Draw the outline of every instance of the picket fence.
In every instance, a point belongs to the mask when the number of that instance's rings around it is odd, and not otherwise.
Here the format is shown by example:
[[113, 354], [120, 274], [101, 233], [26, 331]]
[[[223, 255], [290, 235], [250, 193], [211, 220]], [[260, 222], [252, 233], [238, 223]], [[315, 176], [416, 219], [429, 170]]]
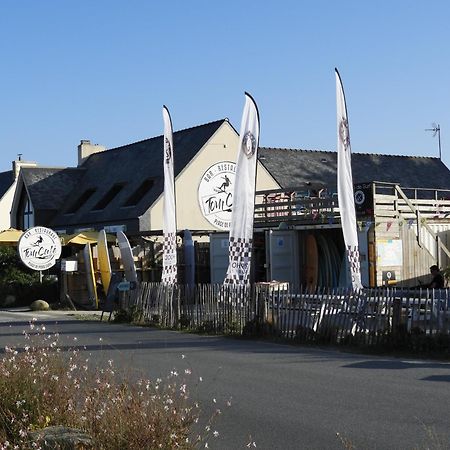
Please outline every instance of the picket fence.
[[387, 288], [365, 289], [359, 292], [343, 289], [326, 288], [311, 292], [300, 287], [296, 288], [287, 284], [256, 284], [246, 287], [225, 287], [221, 285], [206, 284], [191, 286], [180, 285], [166, 286], [160, 283], [144, 282], [121, 301], [121, 308], [131, 311], [143, 321], [168, 328], [191, 330], [215, 334], [258, 335], [271, 336], [300, 341], [340, 343], [348, 341], [370, 345], [382, 343], [400, 333], [417, 333], [426, 335], [447, 334], [450, 328], [450, 298], [449, 289], [435, 290], [407, 290]]

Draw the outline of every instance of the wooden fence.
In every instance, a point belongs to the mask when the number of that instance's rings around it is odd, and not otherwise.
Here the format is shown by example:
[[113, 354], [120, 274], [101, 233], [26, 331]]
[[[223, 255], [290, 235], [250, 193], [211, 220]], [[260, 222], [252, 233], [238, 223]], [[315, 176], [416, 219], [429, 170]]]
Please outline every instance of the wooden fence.
[[448, 334], [450, 329], [450, 295], [448, 289], [434, 290], [366, 289], [358, 293], [343, 289], [324, 289], [311, 293], [304, 289], [282, 284], [276, 287], [264, 284], [256, 284], [248, 287], [232, 288], [221, 285], [198, 285], [191, 287], [183, 285], [165, 286], [159, 283], [141, 283], [137, 291], [122, 305], [127, 309], [133, 308], [143, 321], [169, 328], [191, 330], [215, 334], [256, 335], [272, 336], [302, 342], [332, 343], [336, 344], [349, 342], [367, 345], [378, 345], [401, 336], [414, 335], [432, 336]]

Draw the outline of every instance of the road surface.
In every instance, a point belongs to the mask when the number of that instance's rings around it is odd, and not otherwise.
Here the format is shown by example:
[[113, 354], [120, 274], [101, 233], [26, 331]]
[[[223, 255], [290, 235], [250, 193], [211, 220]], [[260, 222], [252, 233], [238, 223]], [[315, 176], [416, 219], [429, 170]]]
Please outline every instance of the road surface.
[[[22, 333], [33, 316], [46, 325], [46, 332], [59, 331], [63, 346], [76, 346], [101, 363], [109, 358], [129, 376], [162, 377], [175, 369], [182, 375], [187, 367], [192, 371], [189, 380], [191, 393], [201, 404], [207, 415], [219, 407], [223, 412], [213, 426], [221, 435], [209, 442], [209, 448], [229, 450], [251, 447], [255, 443], [258, 449], [344, 449], [336, 433], [351, 441], [356, 449], [399, 449], [450, 448], [449, 432], [450, 428], [450, 363], [431, 361], [389, 358], [345, 353], [333, 350], [282, 345], [266, 342], [197, 335], [88, 320], [80, 320], [75, 316], [60, 312], [33, 313], [24, 311], [0, 311], [0, 349], [7, 345], [24, 345]], [[442, 441], [439, 448], [430, 434], [434, 434]]]

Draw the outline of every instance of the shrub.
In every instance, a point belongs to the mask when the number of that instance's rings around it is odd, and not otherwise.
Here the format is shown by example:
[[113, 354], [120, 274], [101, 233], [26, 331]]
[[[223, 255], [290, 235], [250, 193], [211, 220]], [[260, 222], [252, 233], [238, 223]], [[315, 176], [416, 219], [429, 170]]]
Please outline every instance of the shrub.
[[16, 306], [27, 306], [35, 300], [42, 298], [51, 303], [58, 300], [57, 280], [44, 276], [42, 283], [39, 280], [39, 273], [28, 268], [21, 262], [16, 250], [10, 247], [0, 247], [0, 303], [4, 304], [7, 297], [13, 295], [16, 299]]
[[254, 318], [246, 323], [241, 334], [245, 337], [258, 337], [277, 336], [281, 336], [276, 330], [273, 325], [273, 324], [267, 321], [262, 322], [258, 318]]
[[130, 308], [126, 309], [121, 309], [114, 311], [113, 321], [117, 323], [137, 323], [135, 324], [141, 323], [143, 315], [142, 309], [135, 306], [131, 306]]
[[[62, 426], [82, 430], [94, 440], [94, 448], [101, 450], [151, 449], [156, 448], [170, 449], [174, 448], [193, 449], [213, 433], [209, 424], [202, 435], [192, 438], [193, 427], [199, 418], [199, 406], [190, 399], [186, 383], [174, 369], [165, 380], [158, 379], [154, 380], [142, 379], [131, 381], [118, 375], [111, 360], [104, 368], [90, 366], [90, 361], [75, 349], [63, 354], [60, 350], [57, 335], [44, 335], [45, 327], [38, 327], [34, 322], [30, 325], [33, 335], [25, 333], [26, 345], [20, 350], [6, 347], [4, 356], [0, 363], [0, 390], [2, 397], [0, 412], [0, 448], [34, 449], [30, 436], [33, 431], [52, 426]], [[191, 371], [185, 370], [186, 377]]]

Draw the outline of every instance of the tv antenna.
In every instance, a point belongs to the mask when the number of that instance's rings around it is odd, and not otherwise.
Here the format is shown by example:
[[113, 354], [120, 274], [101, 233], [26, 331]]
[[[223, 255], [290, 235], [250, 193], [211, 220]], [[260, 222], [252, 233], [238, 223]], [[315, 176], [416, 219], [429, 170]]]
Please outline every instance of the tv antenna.
[[429, 131], [433, 132], [433, 137], [438, 136], [439, 157], [439, 159], [443, 159], [441, 157], [441, 146], [440, 129], [440, 125], [433, 122], [431, 126], [433, 127], [425, 130], [425, 131]]

